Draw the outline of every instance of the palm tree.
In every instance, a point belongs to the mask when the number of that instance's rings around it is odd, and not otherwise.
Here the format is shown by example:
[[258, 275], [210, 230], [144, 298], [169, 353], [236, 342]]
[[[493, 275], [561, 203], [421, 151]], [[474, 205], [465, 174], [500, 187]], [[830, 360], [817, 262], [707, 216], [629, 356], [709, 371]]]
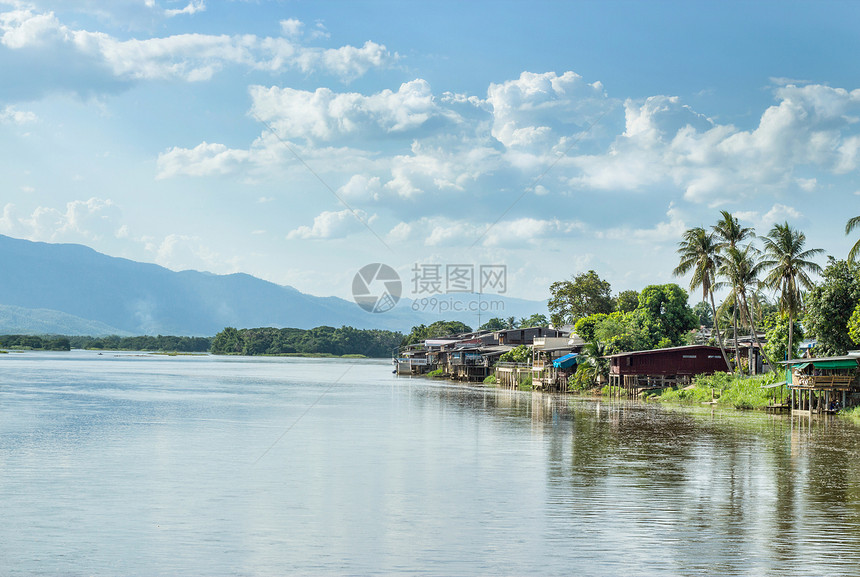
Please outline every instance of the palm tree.
[[709, 297], [714, 320], [714, 327], [721, 352], [729, 372], [733, 372], [732, 367], [728, 360], [724, 347], [717, 320], [717, 314], [713, 294], [713, 288], [715, 281], [715, 274], [719, 264], [718, 247], [713, 233], [708, 233], [703, 227], [695, 227], [684, 232], [683, 241], [679, 243], [677, 251], [680, 256], [680, 262], [673, 272], [674, 276], [681, 276], [692, 270], [693, 274], [690, 284], [690, 290], [693, 291], [700, 287], [702, 288], [702, 301], [706, 302]]
[[719, 270], [720, 274], [728, 280], [732, 287], [732, 296], [741, 314], [746, 316], [751, 332], [751, 336], [767, 362], [771, 367], [775, 367], [764, 350], [758, 337], [754, 319], [749, 306], [747, 293], [749, 289], [756, 290], [760, 284], [759, 277], [763, 267], [761, 262], [757, 261], [757, 250], [748, 244], [743, 250], [733, 247], [726, 248]]
[[[848, 220], [846, 224], [845, 231], [846, 235], [850, 234], [854, 229], [860, 227], [860, 216], [856, 216]], [[848, 255], [848, 261], [853, 263], [860, 252], [860, 239], [853, 246]]]
[[820, 249], [804, 249], [806, 239], [805, 234], [793, 228], [786, 222], [782, 224], [775, 224], [768, 234], [763, 240], [764, 244], [765, 258], [760, 264], [764, 269], [769, 271], [764, 281], [765, 286], [779, 292], [779, 308], [781, 313], [789, 317], [788, 353], [791, 354], [793, 342], [793, 320], [802, 309], [802, 289], [810, 289], [813, 284], [808, 273], [821, 274], [821, 267], [808, 259], [824, 251]]
[[[756, 237], [753, 227], [741, 227], [737, 218], [733, 216], [730, 212], [723, 210], [717, 224], [711, 227], [714, 233], [720, 241], [718, 245], [718, 253], [730, 248], [737, 248], [738, 244], [749, 238]], [[737, 327], [738, 319], [738, 312], [737, 307], [734, 307], [732, 313], [732, 324], [733, 330], [735, 362], [739, 364], [738, 337], [738, 331]]]

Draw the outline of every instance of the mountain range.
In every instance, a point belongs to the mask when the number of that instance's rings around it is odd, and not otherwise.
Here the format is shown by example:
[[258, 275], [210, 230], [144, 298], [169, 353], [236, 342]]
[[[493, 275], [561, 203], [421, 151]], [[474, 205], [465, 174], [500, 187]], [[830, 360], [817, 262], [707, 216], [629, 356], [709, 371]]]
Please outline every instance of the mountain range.
[[[0, 235], [0, 333], [118, 335], [148, 335], [212, 336], [227, 326], [246, 328], [263, 326], [305, 328], [324, 325], [409, 331], [412, 326], [440, 320], [459, 320], [471, 326], [478, 325], [476, 313], [460, 312], [429, 311], [405, 297], [395, 308], [384, 313], [368, 313], [355, 303], [336, 297], [317, 297], [242, 273], [222, 275], [190, 270], [176, 272], [157, 265], [108, 256], [82, 245], [33, 242]], [[492, 316], [518, 318], [545, 311], [545, 302], [515, 299], [492, 295], [494, 301], [502, 303], [502, 309], [481, 315], [483, 322]], [[465, 303], [476, 295], [440, 295], [440, 300]]]

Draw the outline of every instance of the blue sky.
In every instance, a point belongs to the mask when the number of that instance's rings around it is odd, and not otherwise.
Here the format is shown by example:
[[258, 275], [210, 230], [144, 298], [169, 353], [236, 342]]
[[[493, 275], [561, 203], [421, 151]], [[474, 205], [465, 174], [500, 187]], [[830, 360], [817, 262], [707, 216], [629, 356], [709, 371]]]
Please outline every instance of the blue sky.
[[169, 0], [116, 0], [0, 1], [0, 234], [41, 241], [83, 243], [105, 253], [182, 269], [248, 273], [313, 294], [349, 297], [354, 273], [368, 262], [387, 262], [407, 280], [415, 264], [505, 264], [509, 296], [545, 300], [551, 282], [594, 268], [616, 291], [672, 281], [676, 245], [686, 227], [712, 224], [725, 209], [762, 234], [784, 219], [805, 232], [810, 246], [844, 258], [853, 240], [842, 233], [846, 219], [859, 213], [860, 113], [860, 35], [856, 34], [860, 5], [852, 2], [349, 2]]

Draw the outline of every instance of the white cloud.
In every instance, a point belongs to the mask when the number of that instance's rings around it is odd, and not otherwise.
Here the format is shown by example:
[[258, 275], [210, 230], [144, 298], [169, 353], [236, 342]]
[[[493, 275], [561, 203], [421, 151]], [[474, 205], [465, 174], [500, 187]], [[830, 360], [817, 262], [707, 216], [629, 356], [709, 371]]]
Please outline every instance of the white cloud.
[[239, 165], [246, 163], [250, 157], [250, 153], [242, 150], [229, 149], [223, 144], [204, 142], [192, 149], [174, 147], [163, 153], [159, 154], [157, 163], [158, 169], [157, 178], [161, 179], [179, 175], [199, 176], [222, 175], [232, 172]]
[[239, 271], [238, 258], [227, 258], [214, 250], [205, 243], [203, 239], [196, 236], [177, 234], [169, 234], [160, 241], [152, 240], [146, 243], [146, 250], [151, 253], [154, 260], [157, 264], [173, 270], [214, 270], [221, 274], [227, 274]]
[[587, 83], [576, 73], [569, 71], [559, 76], [552, 72], [538, 74], [524, 71], [518, 79], [498, 84], [489, 84], [487, 101], [492, 108], [493, 116], [492, 135], [507, 148], [525, 148], [537, 146], [546, 148], [558, 145], [562, 138], [578, 134], [615, 103], [608, 101], [600, 82]]
[[269, 123], [282, 136], [289, 139], [302, 138], [313, 141], [328, 141], [350, 135], [372, 138], [374, 134], [383, 135], [402, 133], [417, 129], [433, 117], [450, 116], [435, 103], [429, 84], [421, 78], [402, 84], [396, 92], [387, 90], [368, 96], [357, 93], [336, 93], [327, 88], [320, 88], [312, 92], [288, 88], [253, 86], [249, 89], [252, 100], [251, 115]]
[[285, 19], [280, 22], [281, 31], [284, 36], [288, 38], [297, 38], [302, 35], [304, 28], [304, 23], [297, 19]]
[[191, 15], [196, 14], [194, 13], [205, 11], [206, 8], [204, 0], [191, 0], [183, 9], [169, 9], [165, 10], [165, 15], [171, 17], [184, 14]]
[[361, 174], [357, 174], [352, 176], [348, 182], [338, 189], [338, 195], [349, 199], [372, 200], [379, 200], [382, 191], [381, 181], [379, 177], [369, 177]]
[[44, 206], [38, 207], [27, 216], [17, 216], [14, 204], [4, 205], [3, 216], [0, 220], [0, 233], [36, 241], [98, 242], [104, 239], [120, 237], [127, 233], [122, 224], [122, 211], [109, 199], [94, 198], [87, 200], [77, 200], [68, 202], [64, 210]]
[[27, 111], [21, 111], [11, 105], [6, 105], [0, 112], [0, 123], [4, 124], [9, 123], [20, 125], [37, 121], [38, 119], [35, 113]]
[[740, 211], [733, 213], [739, 220], [751, 223], [754, 229], [760, 234], [765, 234], [773, 225], [778, 223], [795, 221], [803, 218], [803, 214], [795, 208], [780, 203], [776, 203], [764, 214], [758, 211]]
[[774, 193], [792, 185], [807, 189], [813, 185], [812, 181], [792, 177], [793, 170], [803, 167], [825, 170], [834, 174], [846, 173], [854, 169], [860, 156], [860, 123], [860, 90], [848, 91], [820, 85], [797, 86], [787, 85], [774, 90], [778, 103], [765, 110], [755, 130], [741, 131], [731, 125], [718, 125], [684, 105], [676, 97], [654, 96], [639, 105], [629, 100], [626, 104], [626, 129], [604, 153], [577, 157], [573, 163], [581, 169], [581, 174], [570, 178], [574, 187], [639, 191], [657, 185], [680, 187], [687, 200], [715, 205], [735, 201], [766, 189]]
[[346, 209], [339, 211], [325, 211], [315, 217], [312, 226], [301, 226], [287, 234], [287, 239], [324, 239], [343, 238], [364, 228], [364, 223], [370, 224], [376, 219], [375, 215], [368, 217], [366, 212], [360, 210], [352, 211]]
[[[399, 57], [382, 45], [369, 41], [360, 47], [351, 46], [323, 49], [295, 42], [293, 33], [302, 27], [300, 22], [288, 20], [282, 27], [285, 37], [260, 37], [250, 34], [229, 35], [185, 34], [156, 38], [121, 40], [106, 33], [73, 28], [61, 22], [53, 12], [38, 12], [28, 7], [0, 12], [0, 46], [13, 50], [30, 50], [29, 54], [35, 55], [34, 49], [48, 48], [38, 57], [45, 59], [28, 73], [38, 75], [40, 65], [47, 70], [56, 65], [56, 55], [60, 55], [67, 66], [79, 69], [81, 93], [93, 90], [92, 82], [87, 83], [87, 72], [102, 74], [106, 68], [114, 78], [124, 81], [164, 79], [175, 79], [192, 82], [208, 80], [226, 65], [236, 65], [258, 70], [277, 72], [292, 68], [305, 73], [325, 72], [349, 82], [374, 68], [391, 66]], [[169, 16], [197, 13], [206, 9], [203, 0], [192, 0], [183, 8], [164, 11]], [[51, 74], [42, 81], [50, 86]]]
[[439, 217], [423, 217], [411, 222], [401, 222], [388, 233], [388, 239], [394, 242], [402, 242], [418, 240], [428, 247], [436, 247], [475, 246], [495, 249], [502, 248], [532, 248], [547, 241], [568, 239], [580, 235], [586, 229], [586, 225], [578, 221], [555, 219], [518, 218], [501, 221], [493, 225], [460, 218]]
[[674, 243], [681, 239], [684, 231], [688, 228], [681, 211], [671, 202], [666, 214], [666, 220], [660, 222], [651, 228], [635, 229], [628, 227], [618, 227], [603, 231], [595, 231], [595, 237], [621, 241], [628, 241], [633, 240], [648, 243]]

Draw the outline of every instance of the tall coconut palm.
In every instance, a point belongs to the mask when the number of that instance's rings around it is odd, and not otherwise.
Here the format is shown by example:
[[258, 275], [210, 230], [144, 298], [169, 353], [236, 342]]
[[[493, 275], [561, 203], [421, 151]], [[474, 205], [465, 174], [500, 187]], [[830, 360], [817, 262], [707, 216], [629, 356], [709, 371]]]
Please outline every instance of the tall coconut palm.
[[[731, 248], [737, 248], [740, 243], [749, 238], [755, 237], [754, 229], [750, 227], [742, 227], [737, 218], [733, 216], [730, 212], [723, 210], [717, 224], [711, 227], [714, 233], [720, 241], [718, 245], [718, 252]], [[732, 322], [734, 341], [734, 348], [735, 362], [739, 364], [738, 337], [738, 332], [737, 328], [738, 318], [738, 308], [734, 307], [732, 313]]]
[[763, 268], [757, 257], [758, 250], [748, 244], [744, 249], [730, 247], [724, 251], [719, 271], [727, 280], [733, 288], [732, 292], [741, 314], [745, 316], [750, 328], [753, 340], [769, 365], [775, 367], [764, 350], [758, 338], [755, 322], [750, 309], [748, 299], [748, 291], [751, 289], [755, 290], [760, 283], [759, 278]]
[[806, 242], [805, 234], [793, 228], [786, 222], [782, 224], [775, 224], [766, 237], [763, 237], [765, 258], [760, 264], [767, 273], [763, 284], [779, 293], [779, 308], [781, 313], [788, 316], [789, 322], [788, 353], [793, 350], [793, 320], [802, 309], [803, 289], [810, 289], [813, 285], [808, 273], [821, 274], [821, 267], [808, 259], [823, 252], [822, 249], [803, 249]]
[[714, 320], [714, 327], [721, 352], [729, 372], [733, 372], [732, 367], [728, 360], [717, 320], [717, 314], [713, 294], [713, 288], [719, 261], [718, 246], [713, 234], [706, 231], [701, 227], [695, 227], [685, 231], [683, 239], [679, 244], [677, 251], [680, 256], [680, 262], [673, 272], [676, 277], [686, 274], [692, 270], [693, 274], [689, 287], [692, 292], [701, 286], [702, 292], [702, 301], [706, 303], [709, 297]]
[[[860, 216], [856, 216], [848, 220], [846, 224], [845, 231], [846, 235], [850, 234], [854, 229], [860, 227]], [[848, 257], [848, 262], [854, 262], [856, 258], [860, 252], [860, 240], [858, 240], [853, 246], [849, 252]]]

